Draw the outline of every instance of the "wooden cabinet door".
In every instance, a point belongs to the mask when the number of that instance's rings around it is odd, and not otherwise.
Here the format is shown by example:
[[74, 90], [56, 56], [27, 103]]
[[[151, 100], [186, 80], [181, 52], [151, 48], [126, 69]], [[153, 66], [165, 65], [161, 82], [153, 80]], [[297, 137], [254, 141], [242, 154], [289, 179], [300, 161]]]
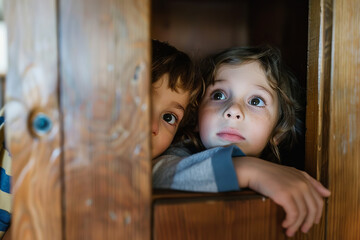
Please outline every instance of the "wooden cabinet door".
[[82, 0], [72, 1], [8, 0], [6, 4], [6, 18], [9, 34], [9, 54], [10, 58], [6, 96], [7, 140], [13, 159], [13, 172], [12, 191], [14, 196], [12, 226], [12, 239], [75, 239], [150, 239], [151, 170], [150, 161], [150, 78], [150, 39], [149, 26], [150, 6], [147, 0], [88, 1]]

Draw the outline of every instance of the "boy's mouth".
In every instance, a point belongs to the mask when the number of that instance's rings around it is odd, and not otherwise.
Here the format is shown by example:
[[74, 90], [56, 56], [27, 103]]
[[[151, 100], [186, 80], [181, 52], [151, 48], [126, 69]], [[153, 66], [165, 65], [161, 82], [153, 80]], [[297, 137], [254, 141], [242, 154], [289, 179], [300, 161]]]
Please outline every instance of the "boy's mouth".
[[226, 141], [235, 143], [241, 141], [245, 140], [245, 139], [240, 133], [238, 130], [231, 128], [228, 128], [224, 129], [220, 132], [215, 135], [219, 136], [222, 139]]

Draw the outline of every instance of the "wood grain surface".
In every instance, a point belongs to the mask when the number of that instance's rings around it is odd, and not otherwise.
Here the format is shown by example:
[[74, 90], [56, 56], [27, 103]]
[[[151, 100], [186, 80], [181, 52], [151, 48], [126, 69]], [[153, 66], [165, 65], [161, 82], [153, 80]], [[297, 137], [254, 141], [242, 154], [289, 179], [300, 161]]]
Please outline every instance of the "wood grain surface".
[[[8, 26], [9, 62], [6, 91], [6, 137], [13, 161], [12, 174], [13, 178], [12, 189], [13, 194], [12, 239], [60, 240], [91, 239], [151, 239], [201, 239], [287, 239], [280, 224], [284, 216], [283, 210], [269, 199], [250, 192], [220, 195], [209, 195], [182, 193], [169, 193], [151, 196], [150, 134], [150, 98], [149, 94], [150, 74], [150, 3], [146, 0], [70, 1], [8, 0], [5, 7], [5, 16]], [[307, 234], [298, 233], [293, 239], [357, 239], [360, 235], [360, 131], [359, 127], [360, 119], [360, 5], [357, 0], [312, 0], [309, 7], [308, 77], [307, 88], [306, 153], [305, 168], [314, 177], [330, 188], [332, 194], [325, 207], [323, 220]], [[51, 131], [41, 135], [33, 128], [33, 121], [38, 114], [45, 114], [51, 122]], [[151, 221], [151, 202], [153, 198], [153, 213]]]
[[[330, 91], [331, 59], [332, 27], [333, 20], [332, 11], [332, 0], [314, 0], [309, 2], [309, 25], [308, 48], [308, 68], [307, 91], [306, 126], [305, 166], [305, 170], [312, 176], [321, 182], [324, 186], [328, 186], [329, 137], [329, 128], [330, 118], [329, 107]], [[323, 216], [319, 225], [314, 225], [307, 235], [298, 235], [296, 239], [325, 239], [325, 234], [327, 214], [327, 200], [325, 200], [325, 205], [323, 211]]]
[[67, 240], [88, 239], [150, 239], [150, 231], [151, 181], [150, 150], [150, 100], [149, 96], [150, 82], [150, 45], [149, 20], [150, 10], [149, 1], [143, 0], [130, 1], [124, 0], [111, 1], [79, 0], [81, 1], [61, 0], [59, 6], [59, 34], [61, 94], [61, 105], [64, 126], [63, 139], [64, 167], [64, 231]]
[[[12, 239], [55, 240], [62, 239], [61, 200], [61, 170], [60, 157], [61, 153], [58, 93], [58, 67], [56, 9], [56, 1], [52, 0], [47, 1], [33, 0], [12, 0], [6, 2], [5, 16], [8, 27], [9, 66], [7, 78], [6, 102], [6, 125], [7, 143], [12, 155], [12, 190], [13, 196]], [[32, 122], [39, 112], [46, 114], [52, 123], [52, 127], [48, 133], [39, 135], [35, 133]]]
[[332, 195], [329, 200], [328, 216], [327, 239], [360, 239], [360, 109], [359, 107], [360, 101], [360, 3], [356, 0], [336, 0], [334, 3], [333, 52], [332, 65], [331, 98], [329, 103], [330, 107], [329, 146], [329, 184]]
[[237, 192], [222, 194], [181, 193], [177, 192], [164, 194], [154, 193], [155, 200], [153, 206], [153, 240], [181, 240], [185, 239], [190, 240], [213, 240], [222, 239], [226, 240], [239, 239], [246, 240], [287, 239], [281, 226], [281, 223], [284, 217], [284, 213], [282, 209], [269, 199], [250, 191], [244, 192]]

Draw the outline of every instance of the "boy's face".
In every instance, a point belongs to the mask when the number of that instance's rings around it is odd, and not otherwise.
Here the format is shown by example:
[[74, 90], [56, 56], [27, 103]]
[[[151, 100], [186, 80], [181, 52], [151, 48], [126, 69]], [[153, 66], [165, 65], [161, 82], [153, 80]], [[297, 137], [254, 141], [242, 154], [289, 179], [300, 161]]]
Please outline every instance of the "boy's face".
[[201, 140], [206, 148], [236, 144], [247, 156], [259, 156], [269, 141], [272, 132], [279, 118], [279, 106], [277, 94], [270, 86], [262, 68], [258, 62], [250, 62], [235, 66], [225, 65], [220, 67], [215, 77], [215, 83], [206, 89], [206, 93], [199, 107], [199, 129]]
[[172, 141], [177, 131], [179, 125], [184, 115], [185, 110], [189, 102], [189, 93], [178, 88], [178, 92], [171, 90], [168, 85], [169, 81], [168, 74], [164, 74], [159, 80], [152, 84], [152, 158], [156, 157], [162, 153], [168, 148]]

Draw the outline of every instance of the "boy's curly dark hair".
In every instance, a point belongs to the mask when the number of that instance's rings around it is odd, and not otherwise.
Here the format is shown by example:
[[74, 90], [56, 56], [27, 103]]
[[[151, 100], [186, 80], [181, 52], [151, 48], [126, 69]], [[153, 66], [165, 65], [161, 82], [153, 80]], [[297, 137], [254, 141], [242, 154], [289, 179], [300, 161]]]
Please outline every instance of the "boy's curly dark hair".
[[152, 84], [157, 81], [165, 74], [169, 74], [169, 88], [174, 91], [178, 92], [179, 89], [190, 93], [189, 103], [185, 111], [184, 116], [178, 128], [178, 130], [174, 138], [173, 143], [188, 138], [193, 138], [194, 133], [191, 125], [188, 125], [196, 114], [196, 110], [198, 105], [198, 99], [203, 87], [203, 82], [200, 76], [198, 68], [187, 54], [179, 50], [167, 43], [157, 40], [152, 40], [152, 65], [151, 72]]

